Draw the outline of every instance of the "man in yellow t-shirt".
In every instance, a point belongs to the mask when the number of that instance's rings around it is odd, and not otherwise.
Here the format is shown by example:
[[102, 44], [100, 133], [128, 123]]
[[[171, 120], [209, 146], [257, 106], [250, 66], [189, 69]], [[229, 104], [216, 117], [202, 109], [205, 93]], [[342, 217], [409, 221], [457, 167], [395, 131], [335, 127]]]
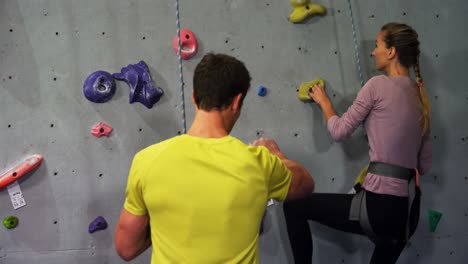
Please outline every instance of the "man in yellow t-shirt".
[[203, 57], [195, 70], [192, 100], [196, 108], [195, 118], [187, 134], [172, 138], [146, 148], [135, 155], [129, 174], [124, 206], [115, 231], [115, 246], [119, 255], [127, 261], [133, 259], [152, 245], [152, 264], [181, 263], [207, 264], [214, 263], [258, 263], [258, 248], [259, 226], [269, 198], [280, 200], [297, 197], [313, 191], [314, 183], [311, 176], [303, 166], [286, 158], [272, 139], [259, 139], [252, 145], [247, 145], [229, 135], [240, 114], [243, 101], [250, 85], [250, 75], [242, 62], [227, 55], [210, 53]]

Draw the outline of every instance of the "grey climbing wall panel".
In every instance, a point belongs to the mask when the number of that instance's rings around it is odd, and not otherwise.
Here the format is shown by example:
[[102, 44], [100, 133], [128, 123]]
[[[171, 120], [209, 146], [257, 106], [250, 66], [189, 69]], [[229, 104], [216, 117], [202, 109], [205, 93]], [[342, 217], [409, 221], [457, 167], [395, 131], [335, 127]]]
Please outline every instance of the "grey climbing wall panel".
[[[113, 230], [122, 206], [127, 174], [133, 154], [144, 147], [176, 135], [182, 130], [180, 86], [177, 59], [172, 49], [172, 40], [176, 31], [175, 1], [47, 0], [30, 1], [4, 0], [0, 2], [0, 170], [8, 168], [29, 154], [41, 153], [45, 160], [38, 170], [19, 182], [28, 206], [13, 211], [6, 189], [0, 191], [0, 218], [10, 215], [18, 216], [21, 224], [14, 230], [0, 229], [0, 263], [123, 263], [116, 254], [113, 245]], [[345, 112], [360, 88], [347, 0], [316, 1], [328, 8], [327, 16], [310, 19], [301, 24], [292, 24], [286, 19], [292, 10], [289, 1], [257, 0], [201, 0], [180, 2], [180, 23], [197, 34], [200, 52], [192, 59], [183, 63], [187, 120], [189, 126], [194, 112], [190, 100], [194, 68], [203, 55], [210, 51], [227, 53], [244, 60], [253, 77], [251, 90], [245, 101], [243, 113], [232, 134], [248, 143], [260, 135], [275, 138], [286, 155], [306, 165], [314, 176], [318, 192], [347, 192], [360, 169], [367, 161], [367, 146], [362, 129], [342, 143], [332, 143], [319, 110], [315, 105], [301, 103], [295, 98], [299, 83], [319, 77], [326, 79], [327, 90], [338, 112]], [[433, 109], [433, 170], [422, 178], [423, 195], [420, 225], [413, 239], [403, 253], [399, 263], [466, 263], [468, 204], [465, 193], [468, 187], [467, 173], [463, 169], [468, 159], [468, 127], [465, 121], [468, 113], [468, 94], [461, 79], [468, 64], [468, 39], [464, 33], [467, 23], [468, 3], [462, 0], [436, 1], [352, 0], [363, 79], [376, 75], [370, 55], [379, 27], [389, 21], [406, 21], [419, 32], [422, 45], [421, 68]], [[96, 70], [118, 72], [123, 66], [143, 60], [149, 65], [155, 84], [163, 88], [166, 95], [150, 110], [138, 103], [128, 104], [128, 85], [118, 81], [116, 95], [106, 104], [91, 103], [82, 96], [82, 86], [87, 75]], [[314, 240], [314, 263], [366, 263], [372, 252], [372, 244], [365, 238], [344, 233], [311, 223]], [[268, 209], [264, 234], [260, 239], [260, 263], [292, 263], [279, 203]], [[114, 129], [110, 138], [95, 138], [89, 133], [92, 125], [99, 122], [109, 123]], [[107, 230], [88, 235], [87, 226], [98, 215], [105, 216], [110, 226]], [[435, 233], [429, 233], [427, 209], [438, 210], [444, 214]], [[261, 85], [268, 87], [267, 97], [256, 96], [256, 88]], [[149, 250], [131, 263], [149, 263]]]

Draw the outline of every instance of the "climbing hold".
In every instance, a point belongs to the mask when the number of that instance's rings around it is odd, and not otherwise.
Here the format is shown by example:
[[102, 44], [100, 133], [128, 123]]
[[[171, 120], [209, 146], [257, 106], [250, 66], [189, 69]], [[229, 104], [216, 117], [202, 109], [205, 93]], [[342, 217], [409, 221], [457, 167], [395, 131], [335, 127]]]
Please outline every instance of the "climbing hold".
[[83, 87], [83, 91], [86, 98], [91, 101], [97, 103], [103, 103], [109, 101], [113, 96], [115, 94], [116, 88], [115, 80], [113, 78], [111, 74], [105, 71], [97, 71], [90, 74], [85, 81]]
[[41, 163], [43, 159], [42, 155], [36, 154], [30, 156], [17, 165], [11, 169], [0, 175], [0, 190], [2, 189], [13, 182], [19, 179], [26, 174], [31, 171], [38, 167]]
[[318, 15], [323, 16], [326, 14], [326, 9], [323, 5], [317, 4], [312, 4], [307, 0], [290, 0], [291, 5], [294, 9], [292, 13], [290, 15], [289, 20], [294, 23], [299, 23], [306, 19], [306, 18], [311, 17]]
[[361, 184], [361, 187], [364, 183], [365, 179], [367, 175], [368, 169], [368, 165], [366, 165], [360, 172], [355, 180], [355, 184]]
[[309, 93], [311, 88], [316, 84], [318, 84], [324, 87], [325, 87], [325, 81], [322, 79], [320, 77], [309, 82], [305, 82], [301, 84], [298, 93], [298, 99], [304, 102], [308, 102], [312, 101], [312, 98], [310, 98]]
[[259, 86], [258, 89], [258, 93], [257, 91], [258, 96], [264, 97], [265, 95], [266, 97], [267, 91], [266, 87], [262, 86]]
[[7, 229], [11, 229], [15, 228], [18, 224], [19, 223], [19, 219], [17, 217], [13, 216], [8, 216], [3, 219], [3, 224]]
[[308, 0], [290, 0], [291, 5], [294, 7], [299, 7], [304, 5], [308, 3], [310, 1]]
[[429, 209], [428, 213], [429, 221], [429, 226], [430, 232], [435, 232], [437, 226], [442, 216], [442, 213], [438, 212], [434, 210]]
[[[196, 53], [198, 49], [198, 45], [197, 40], [195, 34], [191, 31], [187, 29], [181, 29], [180, 32], [181, 57], [183, 60], [187, 60], [194, 56]], [[176, 54], [177, 54], [178, 50], [178, 36], [176, 35], [173, 39], [173, 48]]]
[[109, 135], [112, 131], [114, 129], [110, 126], [102, 122], [99, 122], [99, 123], [93, 126], [91, 132], [91, 134], [97, 137], [105, 136], [109, 137]]
[[98, 216], [96, 219], [91, 222], [88, 229], [89, 233], [94, 233], [95, 231], [102, 230], [106, 229], [108, 225], [106, 221], [102, 216]]
[[153, 85], [151, 76], [147, 64], [143, 61], [141, 61], [136, 64], [130, 64], [126, 67], [122, 68], [120, 73], [114, 73], [113, 76], [115, 79], [125, 81], [130, 87], [130, 92], [129, 103], [133, 103], [137, 101], [141, 103], [150, 109], [157, 102], [158, 102], [163, 94], [163, 90], [159, 87]]

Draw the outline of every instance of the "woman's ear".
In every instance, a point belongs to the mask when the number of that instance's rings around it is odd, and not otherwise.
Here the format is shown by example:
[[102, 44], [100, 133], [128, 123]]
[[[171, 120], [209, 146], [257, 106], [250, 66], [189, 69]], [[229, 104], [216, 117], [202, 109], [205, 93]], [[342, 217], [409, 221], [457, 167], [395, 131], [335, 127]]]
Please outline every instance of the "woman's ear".
[[390, 59], [390, 60], [395, 58], [397, 54], [396, 49], [395, 47], [390, 47], [388, 50], [388, 59]]

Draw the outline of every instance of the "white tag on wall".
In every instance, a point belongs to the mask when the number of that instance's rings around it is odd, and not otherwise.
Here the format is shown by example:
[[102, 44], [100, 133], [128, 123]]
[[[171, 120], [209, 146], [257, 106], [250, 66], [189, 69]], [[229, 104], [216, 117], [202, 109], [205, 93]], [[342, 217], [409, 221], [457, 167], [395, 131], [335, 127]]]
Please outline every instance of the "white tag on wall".
[[26, 205], [26, 203], [22, 193], [19, 185], [17, 181], [16, 181], [7, 186], [7, 187], [13, 207], [15, 210], [22, 207]]

